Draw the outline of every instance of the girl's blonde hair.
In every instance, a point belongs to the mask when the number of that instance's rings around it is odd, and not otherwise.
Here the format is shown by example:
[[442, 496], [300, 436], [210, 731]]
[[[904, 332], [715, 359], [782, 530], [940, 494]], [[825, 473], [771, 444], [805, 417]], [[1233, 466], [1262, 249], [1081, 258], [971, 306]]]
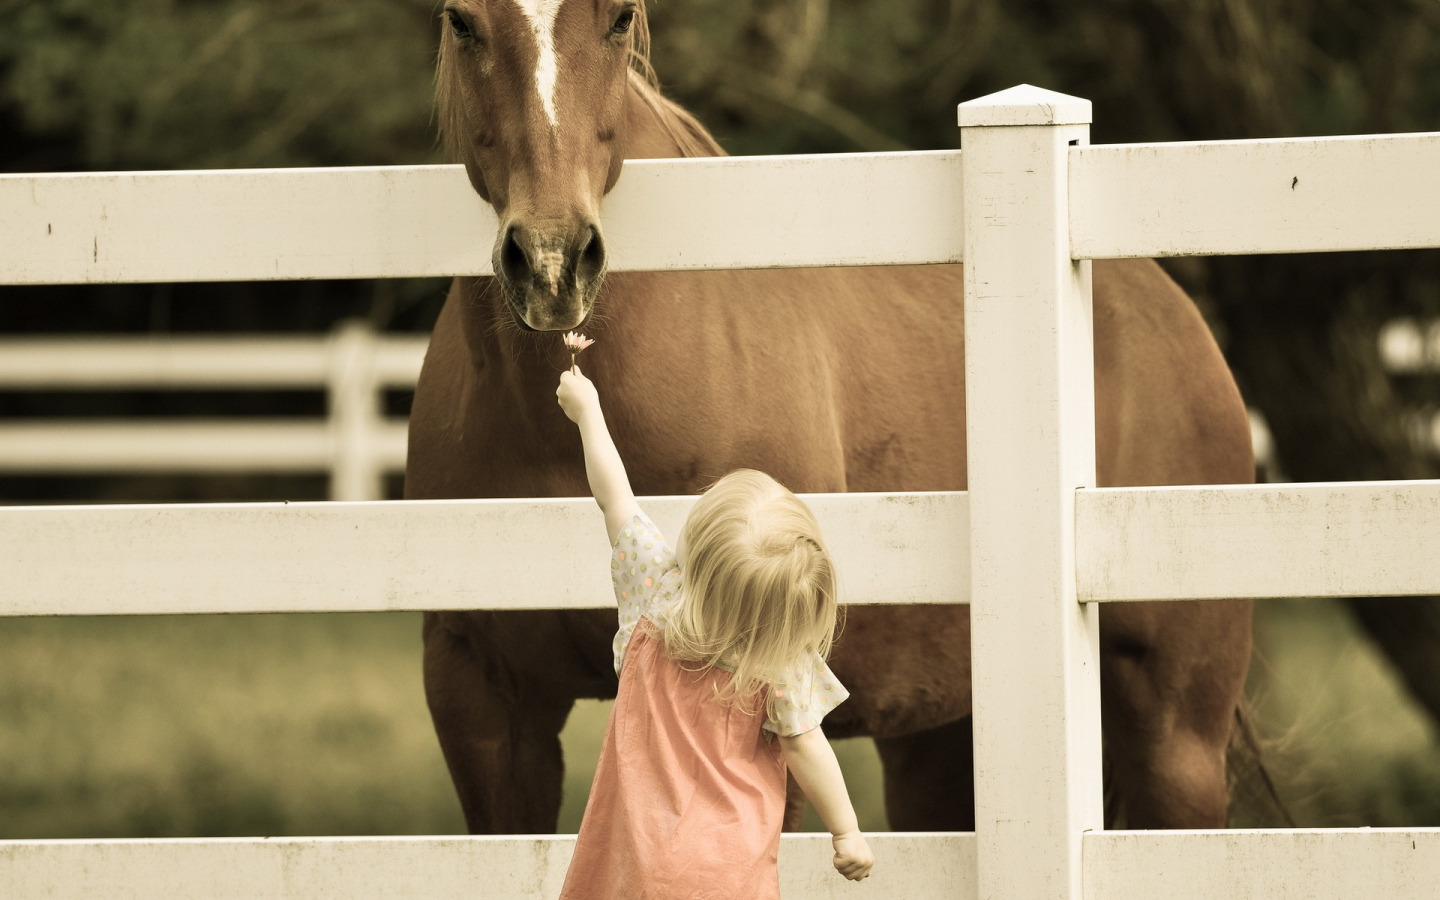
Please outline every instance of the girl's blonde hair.
[[[812, 512], [798, 497], [764, 473], [742, 468], [716, 482], [696, 504], [683, 527], [680, 545], [683, 549], [681, 598], [664, 631], [665, 650], [672, 659], [732, 670], [733, 678], [719, 692], [721, 699], [748, 704], [767, 687], [817, 654], [827, 658], [833, 641], [838, 609], [834, 568]], [[770, 721], [778, 720], [775, 691], [767, 691], [765, 709]]]

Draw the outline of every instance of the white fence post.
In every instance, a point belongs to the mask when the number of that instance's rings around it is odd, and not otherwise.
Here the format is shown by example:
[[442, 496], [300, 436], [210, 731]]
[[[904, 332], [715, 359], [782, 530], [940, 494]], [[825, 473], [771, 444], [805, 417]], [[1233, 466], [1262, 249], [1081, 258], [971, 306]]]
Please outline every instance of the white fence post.
[[972, 652], [979, 897], [1024, 900], [1081, 897], [1081, 833], [1103, 827], [1097, 614], [1076, 601], [1074, 526], [1075, 489], [1094, 484], [1093, 368], [1089, 263], [1071, 260], [1068, 221], [1068, 149], [1088, 142], [1091, 102], [1025, 85], [959, 105], [963, 176], [968, 467], [970, 512]]
[[377, 337], [364, 322], [352, 321], [340, 325], [332, 339], [333, 357], [327, 392], [334, 452], [329, 499], [340, 501], [376, 500], [383, 496], [383, 469], [372, 437], [385, 425], [377, 381]]

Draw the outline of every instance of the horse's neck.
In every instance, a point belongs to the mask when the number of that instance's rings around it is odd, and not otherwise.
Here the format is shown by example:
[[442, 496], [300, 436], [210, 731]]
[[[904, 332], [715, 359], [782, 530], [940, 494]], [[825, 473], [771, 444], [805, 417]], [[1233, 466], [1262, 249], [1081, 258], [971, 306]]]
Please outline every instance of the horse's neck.
[[629, 79], [624, 155], [626, 159], [649, 159], [724, 155], [724, 151], [700, 123], [677, 105], [664, 99], [658, 91], [648, 86], [641, 77], [632, 73]]

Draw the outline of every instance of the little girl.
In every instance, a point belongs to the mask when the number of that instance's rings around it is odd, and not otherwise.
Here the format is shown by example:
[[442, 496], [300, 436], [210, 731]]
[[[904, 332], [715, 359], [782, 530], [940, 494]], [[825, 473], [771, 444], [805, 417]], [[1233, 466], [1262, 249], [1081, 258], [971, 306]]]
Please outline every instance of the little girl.
[[868, 876], [874, 859], [860, 830], [834, 754], [819, 725], [821, 718], [849, 695], [823, 662], [832, 640], [837, 611], [833, 568], [812, 513], [796, 496], [759, 471], [741, 470], [722, 478], [694, 505], [673, 551], [639, 506], [605, 423], [594, 385], [575, 368], [562, 374], [557, 396], [565, 413], [580, 428], [589, 485], [602, 510], [613, 549], [611, 566], [621, 624], [613, 643], [619, 689], [561, 898], [732, 898], [779, 898], [777, 855], [785, 803], [787, 766], [833, 836], [834, 866], [848, 880]]

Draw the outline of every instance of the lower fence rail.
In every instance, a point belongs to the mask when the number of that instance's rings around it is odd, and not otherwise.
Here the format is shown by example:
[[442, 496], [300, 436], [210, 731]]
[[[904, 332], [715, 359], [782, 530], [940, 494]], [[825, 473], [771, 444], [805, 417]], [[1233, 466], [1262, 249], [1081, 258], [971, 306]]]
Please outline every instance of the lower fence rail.
[[[117, 900], [163, 897], [173, 900], [297, 900], [313, 898], [486, 898], [492, 900], [557, 897], [574, 847], [574, 835], [539, 836], [352, 837], [116, 840], [48, 840], [0, 842], [0, 897]], [[1085, 900], [1350, 900], [1357, 897], [1415, 900], [1434, 897], [1440, 881], [1440, 829], [1361, 829], [1090, 832], [1083, 838]], [[878, 861], [873, 876], [858, 888], [833, 872], [828, 834], [786, 834], [780, 844], [781, 895], [808, 900], [865, 896], [918, 900], [977, 897], [975, 835], [967, 833], [878, 833], [869, 837]]]
[[1304, 830], [1236, 829], [1220, 831], [1111, 831], [1087, 833], [1083, 839], [1085, 900], [1240, 900], [1351, 900], [1362, 897], [1415, 900], [1440, 896], [1440, 829], [1357, 828]]
[[[396, 898], [517, 900], [558, 896], [575, 843], [574, 835], [545, 836], [286, 838], [127, 840], [85, 841], [65, 840], [0, 842], [0, 898], [85, 898], [89, 900], [299, 900], [305, 898]], [[971, 833], [893, 833], [872, 835], [870, 842], [881, 863], [865, 883], [865, 896], [894, 898], [975, 897], [975, 841]], [[780, 845], [780, 871], [782, 896], [818, 900], [856, 897], [858, 888], [834, 872], [829, 834], [785, 834]]]

